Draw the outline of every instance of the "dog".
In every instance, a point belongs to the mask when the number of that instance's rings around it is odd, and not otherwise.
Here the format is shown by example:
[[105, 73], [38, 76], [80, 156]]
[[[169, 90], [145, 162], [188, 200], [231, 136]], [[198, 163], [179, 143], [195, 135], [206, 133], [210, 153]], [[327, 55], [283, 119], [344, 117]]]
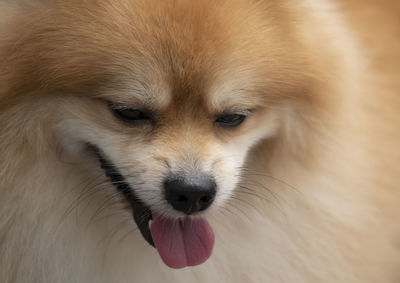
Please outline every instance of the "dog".
[[400, 180], [400, 113], [400, 5], [395, 1], [288, 0], [148, 1], [133, 0], [3, 1], [0, 11], [0, 277], [1, 282], [377, 282], [399, 282], [400, 250], [399, 246]]

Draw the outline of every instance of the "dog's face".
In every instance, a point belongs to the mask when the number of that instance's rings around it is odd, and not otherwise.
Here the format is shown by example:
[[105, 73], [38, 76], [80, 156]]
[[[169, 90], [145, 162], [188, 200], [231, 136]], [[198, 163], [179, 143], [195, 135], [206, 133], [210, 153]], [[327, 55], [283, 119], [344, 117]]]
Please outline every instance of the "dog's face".
[[[116, 4], [111, 1], [73, 1], [56, 7], [46, 25], [40, 22], [32, 34], [41, 39], [41, 43], [34, 42], [35, 36], [31, 40], [32, 72], [26, 71], [33, 79], [23, 87], [28, 88], [37, 84], [46, 85], [50, 92], [61, 93], [60, 106], [60, 119], [56, 127], [63, 145], [70, 154], [87, 157], [82, 152], [91, 152], [92, 160], [83, 160], [103, 167], [110, 180], [131, 203], [137, 223], [146, 239], [156, 245], [165, 262], [174, 268], [201, 263], [209, 256], [213, 241], [212, 231], [203, 220], [193, 220], [200, 230], [204, 229], [205, 250], [186, 255], [186, 261], [179, 259], [179, 253], [170, 258], [160, 246], [173, 240], [163, 238], [163, 234], [176, 235], [165, 226], [180, 225], [180, 234], [185, 235], [184, 221], [205, 216], [227, 200], [236, 186], [248, 152], [255, 144], [279, 132], [287, 100], [305, 95], [305, 68], [298, 56], [301, 48], [292, 49], [291, 29], [274, 20], [275, 8], [257, 0], [250, 5], [244, 1], [157, 1], [126, 1]], [[152, 218], [155, 223], [150, 231], [148, 221]], [[175, 223], [171, 219], [182, 219]]]

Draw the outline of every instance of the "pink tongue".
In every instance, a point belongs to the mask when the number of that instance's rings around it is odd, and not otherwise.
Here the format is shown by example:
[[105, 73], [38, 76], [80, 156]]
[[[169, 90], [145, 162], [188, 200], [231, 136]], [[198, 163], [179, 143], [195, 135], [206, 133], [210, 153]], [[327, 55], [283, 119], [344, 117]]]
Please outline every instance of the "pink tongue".
[[172, 268], [182, 268], [188, 266], [192, 266], [200, 264], [206, 261], [211, 255], [214, 244], [214, 234], [212, 229], [206, 220], [202, 219], [193, 219], [187, 218], [182, 221], [175, 221], [159, 217], [153, 215], [153, 220], [151, 226], [151, 234], [156, 247], [162, 259], [166, 265]]

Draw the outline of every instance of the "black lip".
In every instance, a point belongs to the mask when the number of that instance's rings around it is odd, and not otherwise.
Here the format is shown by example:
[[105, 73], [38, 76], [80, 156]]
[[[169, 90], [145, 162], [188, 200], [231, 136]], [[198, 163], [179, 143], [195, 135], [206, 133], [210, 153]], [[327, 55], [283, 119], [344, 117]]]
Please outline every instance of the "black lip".
[[110, 160], [106, 158], [103, 152], [96, 146], [92, 144], [87, 145], [95, 154], [100, 163], [102, 169], [104, 169], [106, 175], [110, 180], [113, 185], [121, 192], [130, 204], [132, 208], [133, 217], [142, 235], [147, 242], [155, 248], [154, 242], [152, 238], [150, 229], [148, 223], [152, 218], [152, 214], [150, 209], [136, 196], [134, 191], [129, 185], [126, 181], [124, 176], [119, 172], [117, 168]]

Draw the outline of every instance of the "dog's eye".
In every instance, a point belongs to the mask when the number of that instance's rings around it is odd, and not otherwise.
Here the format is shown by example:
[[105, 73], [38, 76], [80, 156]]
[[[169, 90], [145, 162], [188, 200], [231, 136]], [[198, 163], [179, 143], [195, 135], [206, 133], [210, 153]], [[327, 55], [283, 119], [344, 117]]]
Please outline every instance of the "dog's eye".
[[149, 118], [146, 114], [139, 110], [133, 109], [115, 109], [114, 111], [116, 115], [120, 118], [125, 121], [131, 121], [144, 120], [148, 120]]
[[120, 107], [110, 104], [110, 107], [114, 115], [121, 120], [128, 123], [131, 123], [143, 121], [150, 121], [151, 119], [150, 115], [147, 113], [143, 111], [137, 109]]
[[225, 115], [218, 118], [215, 122], [217, 124], [224, 127], [234, 127], [238, 126], [244, 122], [244, 121], [247, 117], [246, 115], [238, 114], [228, 114], [230, 115]]

